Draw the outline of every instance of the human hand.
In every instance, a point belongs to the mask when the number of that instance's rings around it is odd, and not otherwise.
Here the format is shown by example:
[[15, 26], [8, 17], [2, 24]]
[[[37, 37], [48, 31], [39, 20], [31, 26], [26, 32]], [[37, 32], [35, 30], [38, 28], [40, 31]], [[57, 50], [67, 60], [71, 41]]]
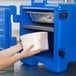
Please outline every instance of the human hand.
[[30, 57], [30, 56], [40, 53], [40, 51], [41, 49], [36, 50], [38, 51], [29, 51], [35, 46], [33, 45], [32, 45], [25, 50], [21, 52], [22, 59], [23, 58]]

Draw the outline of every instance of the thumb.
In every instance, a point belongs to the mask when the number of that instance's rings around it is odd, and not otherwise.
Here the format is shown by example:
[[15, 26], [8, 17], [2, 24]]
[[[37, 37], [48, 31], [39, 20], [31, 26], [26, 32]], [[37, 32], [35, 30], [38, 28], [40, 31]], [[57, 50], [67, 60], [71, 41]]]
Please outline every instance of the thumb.
[[27, 50], [29, 51], [35, 46], [33, 45], [32, 45], [28, 47]]

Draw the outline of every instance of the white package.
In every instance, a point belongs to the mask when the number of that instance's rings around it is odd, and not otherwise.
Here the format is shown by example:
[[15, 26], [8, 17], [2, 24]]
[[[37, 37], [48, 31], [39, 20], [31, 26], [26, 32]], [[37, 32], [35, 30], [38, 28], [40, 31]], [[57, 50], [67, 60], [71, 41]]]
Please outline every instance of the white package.
[[[30, 50], [33, 51], [39, 51], [37, 50], [41, 51], [45, 51], [49, 49], [48, 44], [48, 33], [46, 32], [34, 32], [36, 33], [32, 33], [24, 35], [21, 36], [22, 45], [24, 50], [26, 50], [29, 46], [34, 45], [34, 47]], [[39, 50], [40, 49], [42, 50]]]

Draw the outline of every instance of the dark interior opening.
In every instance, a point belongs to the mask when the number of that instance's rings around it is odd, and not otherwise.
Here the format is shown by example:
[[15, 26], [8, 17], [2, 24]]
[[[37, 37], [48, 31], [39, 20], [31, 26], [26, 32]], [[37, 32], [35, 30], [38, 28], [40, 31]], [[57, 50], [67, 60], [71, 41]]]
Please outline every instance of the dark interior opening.
[[33, 9], [27, 9], [27, 11], [38, 12], [55, 12], [52, 10], [45, 10]]
[[[29, 10], [26, 11], [27, 14], [32, 22], [32, 24], [27, 25], [26, 24], [21, 27], [26, 30], [30, 30], [31, 31], [31, 33], [34, 33], [34, 32], [48, 32], [48, 43], [49, 43], [49, 50], [45, 52], [42, 52], [41, 54], [45, 55], [43, 53], [48, 53], [48, 54], [46, 54], [46, 55], [49, 55], [47, 57], [52, 55], [53, 58], [53, 53], [54, 53], [54, 23], [43, 23], [43, 22], [34, 22], [34, 21], [32, 21], [32, 19], [31, 19], [30, 15], [27, 13], [27, 11], [29, 11]], [[48, 11], [48, 10], [30, 10], [30, 11], [32, 11], [32, 12], [43, 12], [44, 13], [44, 12], [49, 12], [49, 13], [52, 12], [53, 13], [53, 11]], [[42, 55], [41, 55], [42, 56]], [[45, 57], [45, 56], [44, 56]]]

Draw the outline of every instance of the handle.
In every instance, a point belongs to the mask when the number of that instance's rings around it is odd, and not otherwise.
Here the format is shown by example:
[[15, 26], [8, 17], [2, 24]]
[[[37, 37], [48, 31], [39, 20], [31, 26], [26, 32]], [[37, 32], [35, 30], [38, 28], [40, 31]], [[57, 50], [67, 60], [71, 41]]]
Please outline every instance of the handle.
[[45, 6], [43, 5], [47, 4], [47, 0], [30, 0], [32, 1], [32, 5], [35, 6]]

